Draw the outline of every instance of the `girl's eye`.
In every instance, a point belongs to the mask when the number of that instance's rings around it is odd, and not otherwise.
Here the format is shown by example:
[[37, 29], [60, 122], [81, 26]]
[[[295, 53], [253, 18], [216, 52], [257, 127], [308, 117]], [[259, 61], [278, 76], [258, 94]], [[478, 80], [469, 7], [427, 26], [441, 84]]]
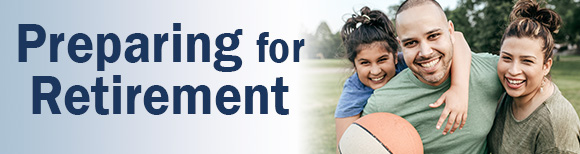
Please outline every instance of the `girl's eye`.
[[364, 61], [359, 64], [363, 65], [368, 64], [370, 63], [368, 61]]
[[379, 62], [386, 61], [388, 59], [386, 58], [382, 58], [377, 61]]

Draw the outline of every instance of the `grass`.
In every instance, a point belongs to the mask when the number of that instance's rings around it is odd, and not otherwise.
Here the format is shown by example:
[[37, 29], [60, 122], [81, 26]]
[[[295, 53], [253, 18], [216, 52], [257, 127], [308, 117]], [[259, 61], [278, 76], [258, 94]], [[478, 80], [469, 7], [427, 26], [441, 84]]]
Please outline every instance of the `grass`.
[[336, 141], [334, 119], [334, 112], [341, 93], [344, 82], [352, 72], [348, 67], [350, 63], [346, 60], [334, 59], [328, 59], [324, 60], [318, 60], [304, 61], [308, 66], [316, 70], [325, 70], [323, 71], [316, 71], [309, 75], [308, 85], [315, 88], [309, 89], [307, 97], [309, 102], [305, 102], [310, 105], [306, 113], [309, 113], [308, 118], [309, 116], [308, 126], [310, 126], [308, 134], [309, 147], [308, 148], [309, 153], [320, 154], [331, 154], [335, 153], [335, 147]]
[[[308, 149], [309, 153], [320, 154], [335, 154], [336, 138], [334, 120], [334, 111], [342, 90], [342, 86], [345, 81], [353, 71], [349, 71], [351, 66], [349, 61], [342, 59], [326, 59], [324, 60], [310, 60], [304, 62], [311, 68], [317, 70], [326, 70], [324, 71], [315, 71], [309, 75], [308, 85], [315, 88], [309, 89], [307, 97], [309, 106], [308, 111], [310, 119], [307, 124], [311, 127], [308, 133], [309, 139], [309, 145]], [[580, 68], [580, 56], [561, 56], [559, 61], [555, 61], [551, 71], [553, 80], [566, 98], [572, 103], [575, 108], [577, 113], [580, 113]]]
[[580, 113], [580, 69], [578, 68], [580, 65], [580, 56], [561, 56], [559, 61], [555, 61], [551, 69], [552, 81], [555, 82], [558, 87], [563, 94], [571, 103], [575, 108], [577, 113]]

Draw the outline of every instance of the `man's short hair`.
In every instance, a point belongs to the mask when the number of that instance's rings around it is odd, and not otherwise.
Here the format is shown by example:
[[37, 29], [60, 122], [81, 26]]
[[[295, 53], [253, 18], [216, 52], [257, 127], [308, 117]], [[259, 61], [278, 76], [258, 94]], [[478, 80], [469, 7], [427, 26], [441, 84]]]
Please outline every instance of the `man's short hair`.
[[434, 4], [443, 10], [443, 9], [437, 1], [433, 0], [406, 0], [400, 5], [396, 13], [396, 15], [397, 15], [403, 11], [404, 11], [410, 8], [421, 5], [425, 3], [430, 2]]

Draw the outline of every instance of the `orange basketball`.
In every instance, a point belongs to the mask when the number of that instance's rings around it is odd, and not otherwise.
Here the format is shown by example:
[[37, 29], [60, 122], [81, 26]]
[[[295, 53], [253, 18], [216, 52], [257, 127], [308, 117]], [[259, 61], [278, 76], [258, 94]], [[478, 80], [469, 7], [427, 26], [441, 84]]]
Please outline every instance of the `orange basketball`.
[[372, 113], [357, 120], [351, 125], [347, 129], [340, 140], [339, 147], [338, 146], [340, 153], [345, 154], [423, 154], [423, 147], [421, 139], [416, 129], [407, 121], [401, 117], [391, 113]]

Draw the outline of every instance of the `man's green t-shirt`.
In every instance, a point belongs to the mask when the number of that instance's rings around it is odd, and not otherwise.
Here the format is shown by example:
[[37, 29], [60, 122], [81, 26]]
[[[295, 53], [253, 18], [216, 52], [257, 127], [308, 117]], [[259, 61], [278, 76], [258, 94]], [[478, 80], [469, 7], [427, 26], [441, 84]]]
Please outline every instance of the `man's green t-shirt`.
[[492, 127], [498, 100], [504, 91], [497, 75], [497, 63], [500, 57], [485, 53], [476, 54], [472, 52], [472, 57], [469, 86], [469, 94], [468, 115], [466, 123], [463, 129], [455, 131], [453, 134], [442, 135], [443, 129], [436, 129], [436, 124], [444, 108], [443, 106], [434, 109], [429, 107], [428, 105], [435, 102], [441, 95], [449, 89], [451, 83], [449, 78], [438, 86], [431, 86], [423, 83], [408, 69], [401, 72], [384, 86], [376, 90], [368, 100], [368, 103], [364, 109], [363, 116], [375, 112], [387, 112], [396, 114], [404, 118], [412, 124], [417, 130], [421, 137], [424, 147], [424, 153], [483, 153], [487, 150], [486, 143], [486, 137]]

